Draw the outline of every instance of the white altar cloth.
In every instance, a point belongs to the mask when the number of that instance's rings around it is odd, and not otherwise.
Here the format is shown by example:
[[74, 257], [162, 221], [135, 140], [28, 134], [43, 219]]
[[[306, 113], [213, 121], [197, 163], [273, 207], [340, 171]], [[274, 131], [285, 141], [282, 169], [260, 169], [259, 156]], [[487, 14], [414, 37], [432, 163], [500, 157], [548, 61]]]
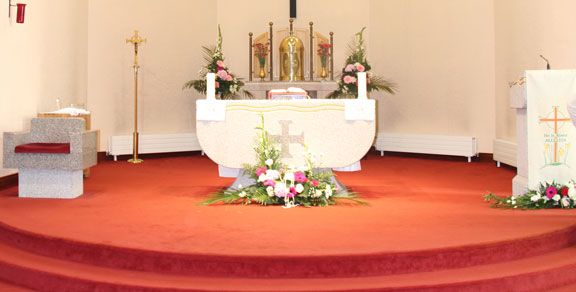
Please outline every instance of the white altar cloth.
[[[241, 168], [246, 163], [252, 164], [256, 160], [254, 149], [258, 132], [255, 128], [260, 125], [261, 117], [264, 116], [265, 126], [270, 135], [281, 141], [284, 164], [297, 167], [305, 165], [305, 144], [314, 156], [316, 167], [330, 168], [347, 167], [359, 161], [369, 150], [373, 143], [375, 135], [375, 100], [318, 100], [311, 99], [307, 100], [232, 100], [220, 101], [226, 104], [225, 121], [211, 121], [197, 120], [197, 136], [204, 152], [215, 162], [225, 167], [232, 168]], [[362, 109], [367, 116], [359, 114], [350, 120], [346, 120], [346, 104]], [[200, 112], [205, 107], [197, 106], [197, 116], [204, 115]], [[198, 100], [196, 104], [202, 104], [206, 100]], [[366, 107], [374, 112], [366, 111]]]

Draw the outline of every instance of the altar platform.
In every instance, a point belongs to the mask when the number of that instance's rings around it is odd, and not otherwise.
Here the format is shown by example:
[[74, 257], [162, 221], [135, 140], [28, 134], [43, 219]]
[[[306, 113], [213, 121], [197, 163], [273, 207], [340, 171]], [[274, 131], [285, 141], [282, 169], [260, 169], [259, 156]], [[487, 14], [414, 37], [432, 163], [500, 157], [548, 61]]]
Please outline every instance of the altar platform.
[[253, 81], [251, 82], [245, 82], [244, 89], [253, 93], [256, 99], [266, 99], [268, 91], [275, 89], [286, 89], [290, 87], [294, 87], [301, 88], [307, 91], [310, 97], [316, 99], [324, 99], [332, 92], [338, 89], [337, 81], [303, 81], [285, 82], [273, 81]]
[[90, 179], [86, 180], [85, 195], [73, 201], [18, 199], [16, 187], [0, 190], [0, 281], [44, 291], [136, 290], [141, 291], [383, 291], [503, 291], [550, 290], [576, 281], [576, 210], [519, 211], [491, 209], [481, 196], [489, 190], [501, 195], [511, 193], [510, 181], [515, 173], [510, 169], [496, 168], [492, 162], [467, 163], [459, 161], [404, 157], [392, 154], [385, 157], [372, 153], [362, 160], [365, 171], [361, 173], [341, 173], [338, 178], [358, 193], [369, 206], [337, 205], [332, 207], [283, 209], [279, 206], [235, 205], [204, 206], [199, 204], [213, 192], [230, 184], [231, 180], [215, 176], [217, 165], [200, 154], [168, 158], [147, 158], [145, 163], [136, 166], [105, 161], [94, 168]]

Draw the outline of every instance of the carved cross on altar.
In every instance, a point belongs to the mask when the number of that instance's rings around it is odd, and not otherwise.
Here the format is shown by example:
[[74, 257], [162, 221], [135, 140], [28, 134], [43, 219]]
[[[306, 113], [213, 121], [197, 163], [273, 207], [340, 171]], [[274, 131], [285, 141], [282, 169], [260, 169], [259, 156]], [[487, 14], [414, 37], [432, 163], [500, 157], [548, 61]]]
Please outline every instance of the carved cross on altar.
[[281, 126], [281, 135], [270, 135], [270, 138], [276, 143], [281, 144], [281, 158], [292, 158], [290, 151], [289, 144], [299, 144], [304, 146], [304, 135], [303, 131], [300, 135], [290, 135], [289, 126], [292, 122], [288, 120], [283, 120], [279, 122]]

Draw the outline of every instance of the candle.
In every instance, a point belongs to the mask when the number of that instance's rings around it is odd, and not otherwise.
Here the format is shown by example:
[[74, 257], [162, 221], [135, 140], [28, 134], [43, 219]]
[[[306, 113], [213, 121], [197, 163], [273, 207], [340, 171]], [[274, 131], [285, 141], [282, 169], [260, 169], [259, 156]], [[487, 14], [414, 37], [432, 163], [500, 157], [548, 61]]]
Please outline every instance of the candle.
[[215, 85], [216, 75], [215, 73], [207, 73], [206, 78], [207, 78], [206, 83], [207, 100], [215, 100], [215, 93], [216, 89]]
[[366, 72], [359, 72], [357, 73], [358, 87], [358, 99], [367, 99], [367, 79]]

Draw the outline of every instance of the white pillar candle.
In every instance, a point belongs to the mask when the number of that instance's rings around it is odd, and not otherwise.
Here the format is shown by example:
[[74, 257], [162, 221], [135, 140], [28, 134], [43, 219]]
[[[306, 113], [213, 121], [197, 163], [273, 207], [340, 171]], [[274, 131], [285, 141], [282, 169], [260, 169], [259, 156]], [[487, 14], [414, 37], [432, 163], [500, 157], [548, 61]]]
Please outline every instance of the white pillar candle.
[[216, 99], [215, 94], [216, 89], [215, 85], [216, 75], [215, 73], [207, 73], [206, 78], [206, 84], [207, 100], [214, 100]]
[[367, 79], [366, 72], [359, 72], [357, 73], [358, 87], [358, 99], [367, 99]]

